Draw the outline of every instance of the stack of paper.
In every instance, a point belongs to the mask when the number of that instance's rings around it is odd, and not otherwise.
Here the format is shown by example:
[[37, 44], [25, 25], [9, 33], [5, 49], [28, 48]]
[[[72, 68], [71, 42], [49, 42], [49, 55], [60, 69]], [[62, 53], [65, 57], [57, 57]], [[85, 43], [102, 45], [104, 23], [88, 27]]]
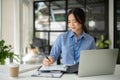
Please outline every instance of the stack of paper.
[[63, 65], [53, 65], [49, 66], [42, 66], [40, 69], [40, 71], [66, 71], [67, 70], [67, 66]]
[[32, 74], [33, 77], [49, 77], [58, 78], [62, 76], [64, 71], [68, 70], [66, 69], [68, 68], [64, 65], [52, 65], [50, 66], [42, 66], [39, 70]]

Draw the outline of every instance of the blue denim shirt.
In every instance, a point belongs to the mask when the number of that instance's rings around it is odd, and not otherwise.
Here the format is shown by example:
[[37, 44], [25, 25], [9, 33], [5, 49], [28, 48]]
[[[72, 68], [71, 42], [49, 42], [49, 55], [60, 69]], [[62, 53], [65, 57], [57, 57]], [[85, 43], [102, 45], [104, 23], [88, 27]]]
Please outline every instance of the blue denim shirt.
[[[82, 34], [80, 38], [77, 38], [74, 33], [75, 32], [73, 32], [70, 30], [62, 34], [60, 34], [54, 43], [54, 45], [52, 47], [50, 54], [50, 56], [52, 56], [55, 62], [57, 60], [60, 55], [61, 57], [60, 61], [62, 65], [63, 64], [68, 65], [73, 65], [79, 62], [80, 55], [80, 51], [82, 50], [95, 49], [96, 49], [95, 42], [94, 38], [88, 34], [84, 32]], [[74, 57], [76, 51], [78, 51], [78, 56], [79, 56], [76, 61]], [[79, 43], [81, 42], [82, 41], [79, 51], [78, 50]], [[74, 51], [73, 49], [73, 45], [75, 49]], [[74, 40], [74, 46], [73, 43], [73, 38]]]

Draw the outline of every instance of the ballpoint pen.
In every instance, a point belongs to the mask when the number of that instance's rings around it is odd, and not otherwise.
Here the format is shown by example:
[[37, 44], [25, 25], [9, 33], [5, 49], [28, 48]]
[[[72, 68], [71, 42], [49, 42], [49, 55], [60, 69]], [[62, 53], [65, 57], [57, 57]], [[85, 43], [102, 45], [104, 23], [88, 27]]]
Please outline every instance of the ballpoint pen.
[[37, 70], [38, 72], [39, 70], [42, 66], [40, 65]]
[[47, 57], [49, 56], [45, 56], [45, 58], [49, 60], [50, 62], [51, 60]]

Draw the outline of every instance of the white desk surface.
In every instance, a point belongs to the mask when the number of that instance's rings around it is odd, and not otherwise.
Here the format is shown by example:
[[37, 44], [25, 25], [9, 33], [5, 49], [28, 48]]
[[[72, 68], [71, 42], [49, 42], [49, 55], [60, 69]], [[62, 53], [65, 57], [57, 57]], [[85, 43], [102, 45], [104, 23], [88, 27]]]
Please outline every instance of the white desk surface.
[[8, 66], [4, 65], [5, 66], [1, 65], [0, 66], [0, 80], [120, 80], [120, 65], [117, 65], [115, 70], [115, 74], [111, 75], [103, 75], [99, 76], [85, 77], [78, 77], [77, 74], [65, 74], [60, 78], [52, 78], [38, 77], [31, 77], [31, 75], [34, 71], [35, 72], [36, 69], [34, 68], [38, 68], [39, 65], [20, 65], [20, 69], [21, 73], [20, 73], [18, 78], [14, 79], [9, 78], [8, 73]]

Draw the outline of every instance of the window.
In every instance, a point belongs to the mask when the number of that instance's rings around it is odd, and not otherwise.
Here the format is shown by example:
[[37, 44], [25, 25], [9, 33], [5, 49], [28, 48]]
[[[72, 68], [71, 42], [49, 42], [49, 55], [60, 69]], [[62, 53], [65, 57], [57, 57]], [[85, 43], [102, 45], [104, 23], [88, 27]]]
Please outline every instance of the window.
[[[120, 0], [115, 0], [114, 4], [115, 2], [114, 6], [115, 4], [114, 12], [115, 16], [113, 17], [115, 18], [114, 27], [115, 28], [114, 31], [115, 32], [114, 39], [114, 47], [119, 49], [120, 50], [120, 36], [119, 38], [120, 34], [120, 7], [119, 3], [120, 5]], [[117, 63], [119, 63], [120, 65], [120, 55], [119, 53], [118, 55], [118, 59]], [[120, 51], [118, 52], [120, 53]]]
[[[34, 4], [34, 37], [41, 38], [41, 39], [45, 39], [47, 42], [47, 46], [48, 44], [49, 48], [45, 48], [48, 49], [44, 51], [47, 51], [45, 52], [47, 55], [49, 52], [49, 50], [50, 52], [50, 46], [53, 45], [54, 42], [58, 35], [62, 33], [63, 32], [67, 31], [66, 26], [65, 18], [66, 10], [65, 11], [66, 5], [65, 6], [66, 2], [65, 0], [61, 0], [51, 1], [52, 2], [48, 1], [42, 0], [44, 1], [35, 1]], [[46, 53], [46, 52], [48, 52], [48, 53]]]
[[[74, 7], [81, 7], [86, 13], [86, 25], [90, 31], [90, 34], [96, 38], [97, 39], [99, 39], [101, 34], [104, 34], [108, 39], [108, 0], [53, 0], [49, 1], [45, 0], [40, 0], [42, 1], [34, 1], [34, 23], [34, 37], [38, 37], [39, 38], [48, 40], [48, 46], [52, 46], [54, 42], [58, 35], [68, 30], [67, 24], [66, 21], [66, 15], [68, 10]], [[50, 51], [50, 48], [49, 49]]]

